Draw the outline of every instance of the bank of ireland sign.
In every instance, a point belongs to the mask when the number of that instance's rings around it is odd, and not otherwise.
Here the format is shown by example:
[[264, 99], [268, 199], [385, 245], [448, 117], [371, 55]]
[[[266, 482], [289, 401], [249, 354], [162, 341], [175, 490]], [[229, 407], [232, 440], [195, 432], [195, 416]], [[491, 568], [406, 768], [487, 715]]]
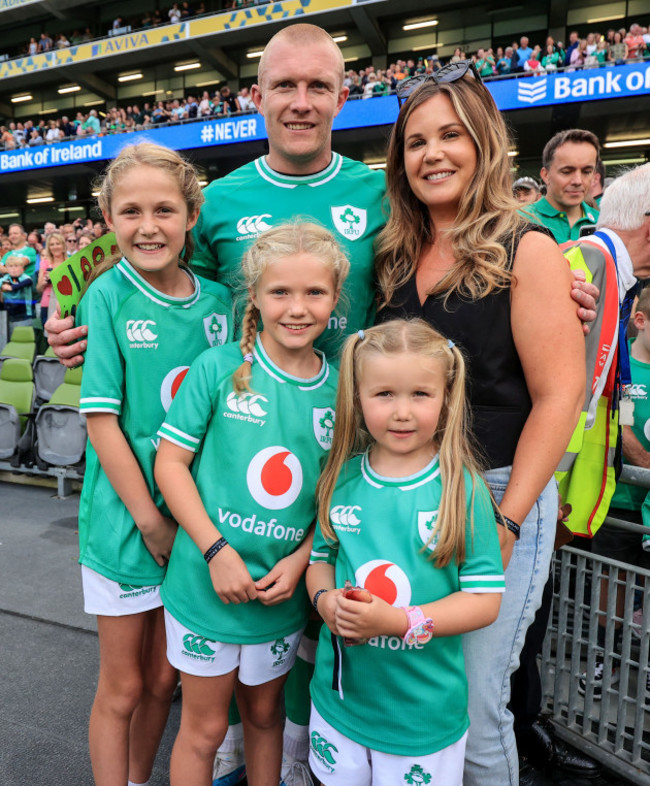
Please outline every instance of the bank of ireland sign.
[[626, 97], [633, 97], [650, 94], [650, 63], [637, 63], [628, 65], [585, 69], [573, 72], [566, 72], [488, 82], [487, 85], [500, 110], [522, 109], [553, 104]]

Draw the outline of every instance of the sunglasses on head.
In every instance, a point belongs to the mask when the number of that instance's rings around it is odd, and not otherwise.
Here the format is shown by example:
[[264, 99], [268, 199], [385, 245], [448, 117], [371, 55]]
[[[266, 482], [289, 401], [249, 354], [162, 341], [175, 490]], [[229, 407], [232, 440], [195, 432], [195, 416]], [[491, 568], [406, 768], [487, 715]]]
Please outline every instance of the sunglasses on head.
[[417, 75], [404, 80], [397, 85], [396, 94], [400, 108], [406, 100], [418, 87], [428, 81], [432, 81], [438, 84], [450, 83], [458, 80], [464, 77], [467, 73], [471, 73], [481, 84], [482, 82], [481, 77], [473, 61], [468, 60], [450, 63], [434, 73]]

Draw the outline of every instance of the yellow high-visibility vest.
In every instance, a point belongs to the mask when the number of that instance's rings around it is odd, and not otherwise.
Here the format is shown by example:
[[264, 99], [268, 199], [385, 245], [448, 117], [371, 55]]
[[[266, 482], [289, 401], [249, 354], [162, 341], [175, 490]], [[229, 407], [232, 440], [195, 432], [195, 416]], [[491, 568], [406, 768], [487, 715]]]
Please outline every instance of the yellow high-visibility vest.
[[619, 460], [618, 448], [620, 440], [618, 408], [613, 406], [617, 390], [618, 338], [620, 308], [616, 264], [610, 252], [587, 238], [562, 244], [561, 248], [572, 270], [580, 269], [584, 271], [588, 281], [599, 287], [600, 295], [597, 306], [597, 316], [586, 339], [587, 371], [587, 389], [581, 415], [566, 452], [556, 472], [562, 501], [571, 503], [572, 509], [566, 524], [575, 535], [590, 538], [594, 536], [606, 517], [616, 485], [617, 464]]

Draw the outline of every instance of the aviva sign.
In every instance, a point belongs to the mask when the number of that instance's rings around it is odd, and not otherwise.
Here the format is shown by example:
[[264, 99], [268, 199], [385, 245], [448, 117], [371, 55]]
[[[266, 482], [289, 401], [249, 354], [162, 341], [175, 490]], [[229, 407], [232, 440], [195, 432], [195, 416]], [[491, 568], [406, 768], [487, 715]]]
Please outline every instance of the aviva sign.
[[[7, 61], [0, 63], [0, 79], [4, 79], [87, 62], [168, 44], [178, 40], [211, 36], [233, 30], [265, 23], [294, 19], [308, 14], [343, 8], [356, 4], [356, 0], [285, 0], [277, 2], [199, 18], [172, 25], [166, 25], [93, 41], [62, 49]], [[0, 0], [0, 10], [35, 0], [4, 0]]]
[[36, 3], [36, 2], [40, 2], [43, 0], [0, 0], [0, 12]]

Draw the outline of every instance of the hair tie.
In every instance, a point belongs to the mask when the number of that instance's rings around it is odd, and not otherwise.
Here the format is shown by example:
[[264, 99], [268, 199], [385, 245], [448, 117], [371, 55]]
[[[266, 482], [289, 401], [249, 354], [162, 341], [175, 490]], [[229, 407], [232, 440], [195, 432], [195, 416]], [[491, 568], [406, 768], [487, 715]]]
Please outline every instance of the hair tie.
[[251, 364], [252, 366], [253, 362], [253, 354], [249, 352], [250, 353], [246, 353], [243, 357], [243, 362], [247, 362]]
[[454, 342], [450, 339], [449, 338], [447, 343], [450, 350], [454, 348], [455, 346]]
[[361, 341], [364, 340], [365, 336], [365, 334], [364, 330], [359, 330], [357, 336], [358, 334], [358, 337]]

